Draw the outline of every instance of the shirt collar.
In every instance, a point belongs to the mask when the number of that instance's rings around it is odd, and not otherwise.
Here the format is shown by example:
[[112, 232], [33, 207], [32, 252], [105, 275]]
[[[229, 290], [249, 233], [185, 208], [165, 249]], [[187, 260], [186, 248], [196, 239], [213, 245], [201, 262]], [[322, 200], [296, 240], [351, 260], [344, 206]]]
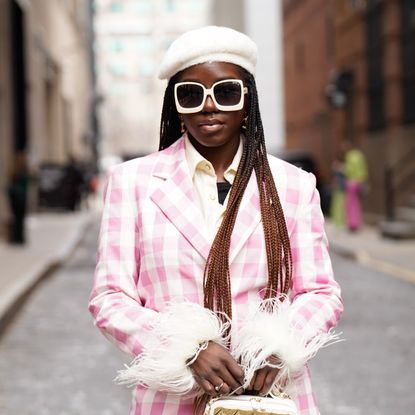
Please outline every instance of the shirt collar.
[[[206, 164], [212, 167], [211, 163], [207, 160], [195, 149], [193, 145], [190, 141], [187, 134], [185, 134], [185, 154], [186, 158], [192, 178], [193, 178], [197, 169]], [[212, 168], [212, 173], [214, 173], [213, 170]]]
[[[207, 174], [211, 175], [215, 175], [214, 169], [212, 164], [199, 153], [195, 148], [189, 139], [187, 134], [185, 134], [185, 154], [186, 158], [192, 178], [193, 178], [197, 170], [201, 170]], [[232, 184], [236, 175], [239, 164], [242, 157], [243, 149], [243, 140], [241, 135], [239, 146], [231, 163], [225, 172], [224, 175], [227, 181]], [[208, 170], [205, 166], [209, 166]]]

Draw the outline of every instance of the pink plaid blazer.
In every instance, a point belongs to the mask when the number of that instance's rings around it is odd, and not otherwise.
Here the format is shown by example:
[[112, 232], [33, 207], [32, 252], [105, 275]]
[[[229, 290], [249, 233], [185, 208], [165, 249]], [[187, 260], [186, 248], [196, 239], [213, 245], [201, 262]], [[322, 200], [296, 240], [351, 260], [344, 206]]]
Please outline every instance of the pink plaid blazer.
[[[116, 166], [109, 174], [100, 234], [95, 277], [89, 307], [98, 328], [123, 351], [136, 355], [141, 351], [151, 324], [167, 301], [180, 297], [203, 305], [203, 273], [211, 243], [208, 239], [201, 213], [195, 203], [194, 189], [185, 157], [184, 140], [180, 139], [166, 150]], [[271, 167], [284, 211], [291, 243], [294, 272], [290, 296], [296, 311], [297, 325], [311, 324], [316, 332], [326, 331], [336, 324], [342, 311], [339, 286], [334, 279], [328, 252], [323, 220], [314, 176], [269, 155]], [[259, 196], [256, 180], [253, 174], [246, 189], [231, 239], [230, 258], [234, 319], [243, 314], [250, 300], [257, 299], [259, 290], [265, 287], [267, 279], [266, 254], [259, 205]], [[192, 400], [183, 396], [171, 395], [137, 386], [134, 392], [131, 415], [190, 415], [192, 411]], [[302, 414], [319, 414], [312, 391], [308, 369], [306, 366], [297, 379], [297, 406]]]

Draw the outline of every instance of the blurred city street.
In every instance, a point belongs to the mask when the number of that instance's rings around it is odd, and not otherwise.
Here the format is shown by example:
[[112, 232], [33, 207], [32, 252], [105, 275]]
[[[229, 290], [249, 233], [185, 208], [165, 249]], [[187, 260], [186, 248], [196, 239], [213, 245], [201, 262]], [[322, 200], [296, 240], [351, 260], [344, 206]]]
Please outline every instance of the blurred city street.
[[[41, 282], [9, 325], [0, 340], [0, 370], [2, 377], [0, 388], [0, 414], [5, 415], [23, 414], [28, 415], [76, 415], [80, 414], [101, 415], [122, 415], [128, 412], [130, 393], [127, 388], [115, 385], [112, 381], [116, 373], [130, 359], [120, 353], [94, 328], [86, 308], [88, 295], [92, 282], [99, 217], [95, 214], [86, 229], [84, 239], [62, 268], [56, 270]], [[344, 341], [321, 351], [312, 363], [315, 391], [322, 415], [376, 415], [414, 412], [415, 397], [412, 391], [415, 380], [415, 334], [414, 325], [415, 305], [414, 301], [415, 285], [393, 275], [368, 268], [333, 252], [332, 257], [337, 278], [342, 287], [346, 311], [337, 330], [343, 332]], [[343, 252], [349, 252], [354, 247], [343, 244]], [[353, 235], [362, 244], [365, 236]]]
[[[267, 152], [315, 175], [335, 272], [342, 289], [345, 310], [337, 330], [344, 340], [321, 351], [311, 363], [313, 387], [322, 415], [376, 415], [415, 414], [415, 206], [415, 0], [242, 0], [0, 0], [0, 415], [125, 415], [129, 412], [131, 390], [112, 381], [130, 357], [121, 353], [95, 329], [87, 307], [94, 271], [104, 178], [113, 165], [157, 151], [167, 124], [183, 134], [187, 127], [173, 103], [173, 85], [158, 77], [160, 62], [174, 40], [187, 31], [209, 25], [230, 27], [248, 35], [258, 47], [255, 79], [262, 124], [256, 127], [254, 141], [263, 128]], [[247, 114], [234, 138], [247, 137]], [[239, 96], [243, 105], [246, 93], [252, 105], [252, 82]], [[164, 93], [170, 89], [171, 110]], [[159, 121], [171, 116], [166, 125]]]

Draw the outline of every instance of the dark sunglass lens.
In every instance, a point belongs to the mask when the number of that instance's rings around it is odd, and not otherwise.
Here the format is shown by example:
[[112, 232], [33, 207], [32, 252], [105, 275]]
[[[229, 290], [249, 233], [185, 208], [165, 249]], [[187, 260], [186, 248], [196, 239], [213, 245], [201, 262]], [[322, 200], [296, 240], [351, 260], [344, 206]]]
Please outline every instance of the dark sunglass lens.
[[230, 106], [235, 105], [239, 103], [241, 99], [242, 89], [240, 84], [236, 82], [224, 82], [219, 84], [214, 87], [214, 93], [216, 101], [221, 105]]
[[202, 87], [197, 85], [191, 84], [187, 84], [178, 86], [177, 91], [177, 97], [179, 102], [182, 107], [187, 108], [193, 108], [198, 106], [202, 103], [203, 95], [203, 91]]

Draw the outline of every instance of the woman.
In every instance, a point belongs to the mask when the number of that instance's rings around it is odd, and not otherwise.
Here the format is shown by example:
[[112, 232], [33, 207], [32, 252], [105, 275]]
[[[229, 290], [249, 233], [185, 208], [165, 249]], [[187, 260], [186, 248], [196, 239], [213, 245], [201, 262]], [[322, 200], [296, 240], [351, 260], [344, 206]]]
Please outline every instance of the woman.
[[336, 324], [342, 310], [339, 288], [333, 277], [314, 176], [266, 154], [264, 135], [260, 116], [254, 74], [256, 59], [256, 45], [245, 35], [224, 27], [204, 27], [184, 34], [171, 45], [161, 65], [160, 77], [168, 80], [163, 106], [159, 152], [120, 165], [110, 172], [106, 193], [94, 287], [90, 299], [90, 309], [99, 328], [123, 350], [137, 357], [132, 366], [120, 375], [120, 380], [137, 385], [130, 414], [190, 414], [201, 410], [208, 397], [231, 393], [266, 393], [279, 391], [288, 385], [301, 414], [319, 414], [313, 398], [306, 361], [330, 338], [329, 329]]
[[366, 159], [362, 151], [355, 147], [352, 142], [346, 140], [343, 144], [345, 151], [345, 161], [346, 191], [345, 201], [346, 217], [346, 221], [349, 231], [354, 232], [359, 230], [363, 223], [361, 200], [361, 196], [368, 179], [368, 172]]
[[330, 216], [332, 221], [337, 227], [342, 228], [345, 226], [345, 192], [346, 182], [344, 160], [344, 153], [341, 149], [337, 154], [336, 158], [333, 160], [332, 167], [333, 180], [332, 181], [332, 191], [330, 211]]

